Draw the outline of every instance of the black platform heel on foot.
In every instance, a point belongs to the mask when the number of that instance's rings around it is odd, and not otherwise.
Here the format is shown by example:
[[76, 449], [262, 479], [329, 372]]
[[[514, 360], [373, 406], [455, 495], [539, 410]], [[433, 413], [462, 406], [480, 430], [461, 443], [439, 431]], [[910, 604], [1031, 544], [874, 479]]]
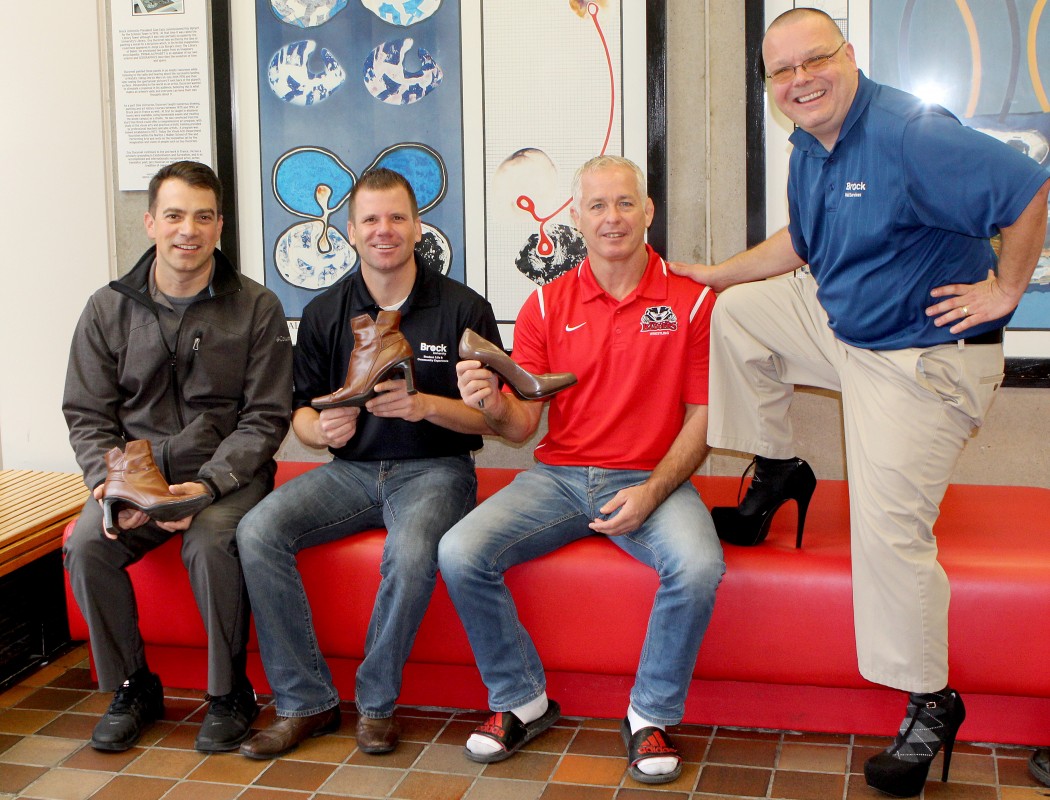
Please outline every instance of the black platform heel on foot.
[[899, 732], [888, 749], [869, 759], [865, 765], [865, 778], [869, 786], [893, 797], [916, 797], [924, 788], [932, 761], [943, 745], [944, 753], [941, 781], [947, 783], [952, 754], [958, 731], [965, 718], [965, 708], [961, 696], [954, 690], [947, 688], [941, 692], [926, 694], [914, 693], [910, 695], [907, 714]]
[[797, 458], [778, 461], [755, 456], [741, 478], [741, 488], [748, 473], [754, 468], [754, 477], [742, 500], [738, 497], [738, 505], [734, 507], [716, 507], [711, 510], [718, 538], [731, 544], [753, 547], [765, 540], [774, 515], [781, 506], [790, 500], [796, 501], [798, 512], [795, 548], [801, 548], [806, 515], [816, 484], [816, 478], [807, 462]]

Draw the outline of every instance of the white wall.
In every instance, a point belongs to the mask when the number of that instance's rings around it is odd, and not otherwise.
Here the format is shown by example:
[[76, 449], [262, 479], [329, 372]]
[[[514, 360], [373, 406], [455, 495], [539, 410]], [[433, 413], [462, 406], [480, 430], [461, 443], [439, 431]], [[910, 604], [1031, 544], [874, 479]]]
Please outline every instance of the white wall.
[[41, 15], [39, 3], [9, 3], [4, 7], [5, 62], [14, 72], [5, 85], [5, 115], [9, 121], [0, 126], [1, 189], [0, 217], [5, 223], [4, 254], [0, 267], [0, 466], [6, 469], [26, 468], [77, 471], [60, 407], [67, 354], [73, 328], [89, 294], [108, 280], [109, 270], [102, 100], [98, 27], [99, 13], [96, 2], [63, 2], [58, 13]]

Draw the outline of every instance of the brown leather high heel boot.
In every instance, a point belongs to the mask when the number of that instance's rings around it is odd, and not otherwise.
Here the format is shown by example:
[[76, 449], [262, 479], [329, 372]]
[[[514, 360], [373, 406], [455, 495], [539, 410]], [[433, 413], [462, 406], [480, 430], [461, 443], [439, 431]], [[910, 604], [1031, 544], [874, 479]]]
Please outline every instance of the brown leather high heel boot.
[[405, 380], [408, 394], [415, 394], [413, 350], [399, 329], [400, 311], [380, 311], [375, 322], [366, 314], [355, 317], [350, 321], [354, 337], [354, 345], [349, 364], [344, 386], [335, 392], [312, 400], [311, 405], [318, 410], [348, 406], [364, 406], [367, 401], [376, 395], [375, 385], [388, 377], [391, 372], [400, 370]]
[[129, 441], [123, 453], [118, 446], [113, 448], [106, 454], [107, 472], [103, 493], [103, 522], [105, 530], [112, 535], [121, 534], [114, 508], [119, 512], [121, 506], [128, 506], [140, 510], [156, 521], [169, 522], [196, 514], [208, 506], [213, 501], [210, 492], [201, 484], [199, 493], [187, 495], [174, 495], [170, 493], [168, 482], [160, 472], [154, 461], [150, 442], [146, 440]]
[[463, 333], [458, 348], [459, 357], [464, 360], [477, 360], [502, 376], [520, 398], [527, 400], [539, 400], [547, 398], [577, 383], [577, 376], [571, 372], [534, 375], [521, 368], [500, 348], [483, 338], [468, 327]]

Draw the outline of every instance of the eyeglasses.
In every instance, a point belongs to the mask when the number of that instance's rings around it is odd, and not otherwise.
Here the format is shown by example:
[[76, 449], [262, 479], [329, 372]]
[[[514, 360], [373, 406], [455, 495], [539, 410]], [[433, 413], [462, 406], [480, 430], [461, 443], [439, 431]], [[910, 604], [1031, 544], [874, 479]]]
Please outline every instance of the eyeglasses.
[[782, 67], [765, 76], [776, 84], [783, 84], [793, 80], [799, 67], [808, 74], [817, 73], [825, 69], [833, 57], [846, 45], [844, 40], [832, 53], [812, 57], [796, 65]]

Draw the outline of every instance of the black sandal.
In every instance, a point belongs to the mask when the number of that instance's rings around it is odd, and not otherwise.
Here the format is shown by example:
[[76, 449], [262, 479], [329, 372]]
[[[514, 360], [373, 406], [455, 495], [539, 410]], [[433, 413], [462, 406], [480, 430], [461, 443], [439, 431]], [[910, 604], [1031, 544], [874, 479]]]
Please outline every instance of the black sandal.
[[[682, 757], [664, 730], [652, 726], [643, 728], [632, 735], [629, 722], [625, 717], [621, 726], [621, 733], [627, 752], [629, 777], [638, 782], [648, 784], [661, 784], [676, 780], [682, 772]], [[637, 765], [642, 761], [654, 757], [675, 757], [678, 762], [674, 770], [669, 773], [650, 775], [640, 770]]]
[[472, 733], [494, 740], [502, 749], [492, 753], [477, 754], [464, 747], [464, 753], [468, 759], [480, 763], [495, 763], [507, 759], [527, 743], [549, 729], [560, 717], [560, 708], [557, 702], [549, 699], [547, 711], [538, 719], [527, 724], [521, 722], [519, 718], [511, 712], [496, 712]]

